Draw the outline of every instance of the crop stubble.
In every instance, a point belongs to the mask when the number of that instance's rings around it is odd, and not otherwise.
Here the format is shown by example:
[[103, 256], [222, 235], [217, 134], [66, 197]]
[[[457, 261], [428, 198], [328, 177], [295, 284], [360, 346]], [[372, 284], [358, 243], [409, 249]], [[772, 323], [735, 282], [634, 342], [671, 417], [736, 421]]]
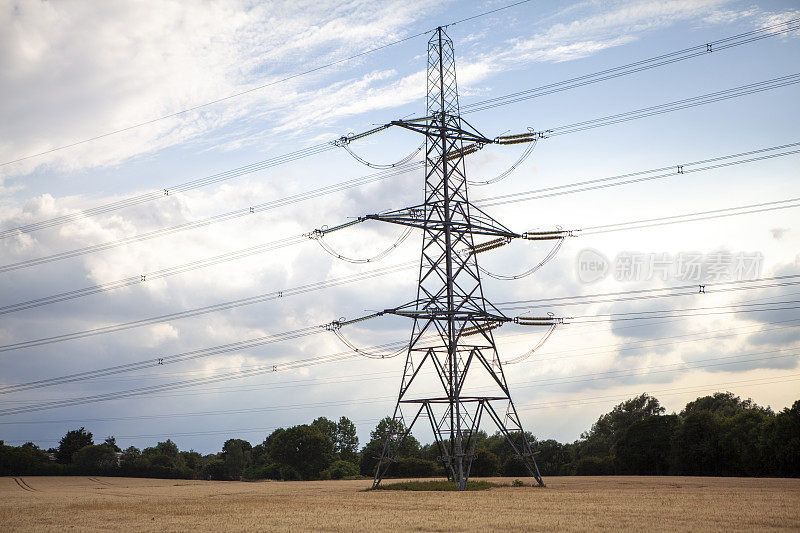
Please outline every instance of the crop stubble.
[[[593, 529], [686, 530], [800, 529], [800, 479], [710, 478], [684, 477], [549, 477], [547, 488], [512, 487], [465, 493], [388, 491], [364, 492], [370, 481], [268, 482], [219, 482], [93, 477], [26, 477], [0, 479], [0, 530], [116, 530], [125, 529], [171, 531], [180, 530], [430, 530], [434, 531], [518, 529], [581, 530]], [[23, 490], [17, 481], [33, 490]], [[511, 479], [494, 479], [507, 484]]]

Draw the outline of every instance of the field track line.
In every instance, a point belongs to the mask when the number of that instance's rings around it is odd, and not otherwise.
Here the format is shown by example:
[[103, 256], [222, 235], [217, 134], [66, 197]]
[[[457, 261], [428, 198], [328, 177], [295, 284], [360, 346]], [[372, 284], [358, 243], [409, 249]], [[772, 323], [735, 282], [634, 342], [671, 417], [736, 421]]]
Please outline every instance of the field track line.
[[23, 478], [19, 478], [19, 481], [26, 487], [32, 491], [38, 491], [38, 489], [36, 489], [30, 486]]
[[18, 478], [14, 477], [13, 479], [20, 488], [26, 491], [28, 491], [35, 492], [36, 490], [28, 485], [25, 481], [20, 478]]
[[89, 480], [102, 485], [109, 486], [113, 486], [112, 484], [98, 479], [96, 478], [88, 477]]

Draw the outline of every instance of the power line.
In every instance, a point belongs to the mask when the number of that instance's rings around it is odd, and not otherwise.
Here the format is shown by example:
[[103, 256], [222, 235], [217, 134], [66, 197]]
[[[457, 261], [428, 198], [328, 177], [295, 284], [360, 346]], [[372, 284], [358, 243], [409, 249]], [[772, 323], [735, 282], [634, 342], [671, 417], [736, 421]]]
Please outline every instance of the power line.
[[[366, 280], [403, 271], [414, 267], [418, 264], [412, 261], [337, 278], [319, 281], [295, 287], [271, 291], [258, 295], [157, 316], [128, 322], [98, 327], [86, 330], [41, 338], [4, 345], [0, 345], [0, 353], [5, 352], [83, 338], [166, 322], [172, 320], [192, 317], [280, 299]], [[679, 290], [692, 289], [696, 292], [698, 285], [691, 285], [674, 288], [652, 289], [652, 291]], [[751, 287], [740, 287], [736, 290], [754, 289], [796, 284], [792, 282], [784, 282], [783, 284]], [[708, 283], [712, 287], [709, 292], [725, 292], [725, 289], [713, 290], [714, 283]], [[743, 280], [737, 283], [754, 283], [761, 280]], [[681, 296], [687, 293], [665, 294], [659, 296]], [[784, 279], [792, 279], [799, 276], [785, 276]], [[517, 309], [520, 307], [506, 307], [510, 309]], [[761, 278], [766, 281], [772, 278]], [[634, 291], [639, 294], [645, 291]], [[511, 302], [517, 304], [522, 301]], [[564, 297], [570, 299], [576, 297]], [[626, 293], [616, 293], [621, 295]]]
[[94, 328], [87, 330], [5, 345], [0, 345], [0, 352], [4, 352], [78, 339], [140, 327], [227, 310], [249, 305], [282, 299], [315, 291], [371, 279], [399, 272], [414, 267], [415, 263], [411, 262], [392, 266], [332, 279], [320, 281], [240, 299], [133, 321]]
[[757, 82], [715, 92], [627, 112], [598, 118], [557, 127], [547, 131], [547, 135], [554, 136], [568, 134], [639, 119], [730, 99], [744, 96], [800, 83], [800, 72], [764, 81]]
[[[56, 400], [12, 408], [0, 409], [0, 416], [6, 416], [34, 412], [56, 408], [135, 397], [167, 388], [172, 389], [183, 388], [213, 382], [208, 378], [203, 378], [139, 388], [128, 390], [60, 400]], [[741, 360], [742, 357], [779, 353], [789, 349], [787, 348], [720, 358], [705, 359], [698, 362], [712, 362], [705, 365], [690, 365], [686, 363], [659, 365], [627, 370], [633, 372], [644, 370], [655, 370], [682, 365], [682, 368], [673, 368], [662, 372], [672, 372], [680, 370], [703, 368], [757, 361], [764, 359], [757, 359]], [[546, 384], [559, 385], [620, 377], [612, 374], [626, 371], [611, 371], [599, 374], [595, 373], [577, 376], [581, 379], [543, 378], [514, 383], [518, 387]], [[344, 402], [345, 404], [364, 403], [364, 401], [352, 399]], [[779, 357], [798, 357], [799, 353], [791, 353]], [[740, 359], [720, 363], [719, 359], [736, 359]], [[330, 401], [313, 407], [331, 405]], [[376, 397], [371, 397], [365, 401], [377, 401]], [[650, 375], [648, 374], [629, 374], [631, 375]], [[227, 375], [226, 379], [235, 379]], [[608, 375], [604, 378], [599, 376]], [[275, 410], [268, 408], [264, 410]], [[765, 358], [772, 359], [777, 357]]]
[[[47, 150], [38, 153], [20, 157], [0, 164], [0, 167], [45, 155], [128, 131], [164, 120], [176, 117], [219, 103], [226, 101], [270, 87], [335, 66], [408, 41], [424, 35], [434, 30], [431, 29], [402, 38], [316, 67], [280, 78], [270, 82], [200, 104], [175, 112], [98, 135]], [[494, 9], [452, 22], [448, 25], [453, 25], [475, 19], [523, 4], [532, 0], [524, 0]]]
[[639, 229], [688, 222], [693, 222], [746, 214], [752, 214], [798, 207], [800, 198], [786, 200], [747, 205], [734, 208], [727, 208], [688, 214], [648, 219], [633, 222], [612, 224], [587, 228], [584, 234], [604, 233], [634, 229]]
[[421, 163], [414, 163], [390, 171], [378, 173], [350, 180], [288, 197], [238, 209], [209, 217], [132, 236], [105, 242], [80, 248], [0, 266], [0, 273], [36, 266], [83, 255], [107, 250], [121, 246], [132, 244], [181, 232], [205, 227], [217, 223], [245, 217], [321, 196], [345, 190], [350, 188], [404, 174], [410, 171], [421, 167]]
[[[763, 307], [748, 309], [735, 309], [724, 311], [717, 311], [705, 313], [692, 313], [692, 311], [701, 311], [735, 307], [747, 307], [750, 305], [757, 305], [761, 306], [769, 304], [733, 304], [726, 306], [706, 307], [687, 309], [661, 310], [653, 311], [646, 311], [635, 313], [615, 313], [574, 317], [574, 323], [614, 322], [615, 321], [648, 320], [656, 318], [685, 317], [708, 316], [717, 315], [762, 312], [791, 310], [800, 309], [800, 306], [794, 305], [786, 305], [779, 307]], [[779, 304], [800, 303], [800, 300], [790, 300], [792, 301], [776, 302], [772, 305]], [[682, 313], [678, 315], [666, 313], [676, 313], [674, 312]], [[598, 317], [601, 320], [591, 320]], [[642, 315], [640, 316], [630, 316], [632, 315]]]
[[[134, 371], [198, 359], [211, 356], [229, 353], [244, 349], [251, 348], [322, 333], [325, 326], [321, 324], [229, 343], [212, 347], [203, 348], [166, 356], [159, 357], [93, 370], [75, 373], [63, 376], [38, 380], [16, 385], [3, 386], [0, 390], [6, 393], [68, 383]], [[346, 354], [351, 355], [351, 351], [312, 359], [302, 360], [311, 364]], [[279, 365], [270, 365], [268, 370], [272, 371], [273, 366], [283, 366]], [[258, 367], [262, 372], [265, 367]], [[293, 360], [290, 364], [298, 363]]]
[[[558, 307], [572, 305], [585, 305], [599, 303], [607, 303], [654, 298], [704, 294], [714, 294], [735, 291], [770, 288], [800, 284], [800, 273], [791, 275], [779, 276], [720, 282], [711, 282], [700, 284], [690, 284], [657, 288], [600, 293], [585, 295], [507, 301], [496, 304], [506, 306], [524, 304], [539, 304], [530, 307], [542, 307], [551, 306]], [[699, 293], [699, 287], [702, 287], [703, 292]], [[740, 284], [747, 284], [747, 286], [736, 286]], [[599, 300], [595, 298], [606, 298]]]
[[[729, 387], [733, 385], [769, 385], [797, 381], [799, 374], [789, 374], [776, 378], [760, 378], [713, 383], [681, 387], [674, 387], [650, 390], [648, 394], [658, 394], [662, 396], [702, 392], [722, 387]], [[557, 400], [542, 402], [531, 402], [520, 404], [519, 410], [529, 410], [573, 407], [593, 403], [604, 403], [609, 400], [624, 400], [640, 394], [641, 390], [626, 393], [578, 398], [572, 398], [568, 400]], [[121, 439], [158, 438], [168, 437], [216, 434], [232, 434], [252, 432], [271, 431], [278, 427], [267, 427], [265, 428], [228, 429], [199, 432], [137, 435], [117, 435]], [[72, 422], [76, 423], [126, 420], [128, 417], [110, 417], [99, 419], [80, 419], [64, 420], [64, 422]], [[62, 421], [53, 420], [40, 422], [0, 422], [0, 424], [53, 423]], [[378, 419], [366, 421], [354, 421], [355, 425], [372, 424], [377, 424]], [[177, 413], [168, 417], [192, 416], [194, 413]], [[58, 442], [60, 439], [34, 439], [38, 442]], [[303, 404], [296, 408], [317, 408], [317, 405]], [[6, 441], [6, 443], [24, 443], [30, 440]], [[318, 407], [338, 404], [326, 403]], [[294, 405], [286, 408], [294, 408]]]
[[[46, 387], [67, 384], [91, 379], [95, 381], [99, 378], [106, 377], [137, 370], [151, 368], [158, 368], [158, 363], [151, 361], [142, 361], [146, 366], [134, 366], [136, 363], [64, 376], [0, 387], [0, 394], [5, 394]], [[324, 360], [333, 359], [348, 355], [355, 358], [355, 354], [348, 350], [319, 357]], [[400, 341], [367, 348], [371, 350], [378, 350], [393, 349], [404, 344]], [[247, 367], [236, 367], [239, 372], [259, 371], [269, 367], [269, 365], [260, 364]], [[664, 340], [701, 335], [700, 333], [677, 335], [657, 338], [651, 340]], [[294, 380], [270, 387], [272, 388], [283, 388], [292, 384], [309, 382], [309, 380]], [[620, 351], [636, 348], [630, 343], [599, 346], [602, 348], [623, 346]], [[743, 327], [709, 331], [739, 331], [744, 329], [753, 330], [753, 325]], [[693, 339], [681, 341], [658, 344], [652, 346], [661, 346], [677, 344], [685, 342], [697, 342]], [[521, 336], [529, 336], [531, 333], [516, 333], [504, 335], [504, 339]], [[771, 328], [759, 326], [757, 331], [764, 331], [783, 328], [791, 326], [778, 326]], [[584, 349], [580, 349], [582, 356], [593, 355], [599, 353], [609, 353], [608, 351], [600, 352], [588, 352]], [[795, 322], [800, 319], [794, 319], [768, 323], [774, 325]], [[168, 376], [191, 374], [199, 372], [169, 372]], [[164, 365], [173, 362], [180, 362], [185, 359], [166, 358]], [[570, 352], [575, 350], [549, 352], [551, 356]], [[213, 388], [205, 387], [205, 391], [210, 392], [224, 388]], [[721, 336], [709, 336], [704, 332], [704, 339], [717, 338]], [[531, 361], [547, 361], [552, 359], [537, 358]], [[623, 326], [623, 328], [635, 327], [642, 327], [639, 325]], [[135, 379], [140, 380], [145, 376], [140, 375]], [[318, 383], [319, 379], [310, 380], [314, 383]], [[567, 333], [566, 337], [575, 336]], [[198, 373], [205, 374], [205, 370]]]
[[[732, 328], [713, 329], [694, 333], [649, 338], [641, 341], [633, 341], [597, 346], [592, 348], [616, 348], [612, 350], [607, 350], [587, 352], [585, 348], [579, 348], [546, 352], [547, 357], [537, 357], [529, 359], [528, 363], [543, 363], [561, 361], [567, 359], [589, 357], [606, 354], [628, 352], [636, 350], [647, 350], [690, 343], [697, 343], [700, 339], [704, 341], [731, 337], [735, 337], [738, 333], [728, 333], [716, 335], [709, 335], [709, 332], [720, 331], [730, 332], [746, 330], [746, 333], [759, 333], [797, 327], [800, 322], [800, 318], [766, 322], [775, 327], [753, 326], [747, 326]], [[652, 342], [669, 339], [684, 339], [682, 340], [672, 340], [668, 342]]]
[[701, 56], [706, 56], [712, 53], [771, 37], [788, 33], [797, 30], [800, 18], [795, 18], [784, 22], [676, 51], [588, 74], [546, 85], [467, 104], [461, 107], [463, 112], [478, 111], [489, 108], [499, 103], [505, 105], [603, 81], [631, 74], [685, 60]]
[[[313, 146], [302, 150], [279, 156], [249, 165], [204, 178], [202, 178], [181, 184], [177, 184], [162, 190], [155, 191], [138, 196], [125, 199], [63, 216], [2, 231], [0, 231], [0, 238], [4, 238], [21, 232], [26, 233], [49, 227], [66, 223], [86, 217], [104, 213], [114, 210], [161, 198], [166, 191], [179, 192], [215, 183], [257, 171], [312, 155], [328, 150], [332, 149], [331, 143], [325, 143]], [[624, 70], [629, 67], [638, 65], [647, 62], [664, 58], [703, 47], [708, 45], [700, 45], [700, 46], [673, 53], [660, 56], [646, 60], [617, 67], [596, 73], [574, 78], [542, 87], [506, 96], [515, 96], [519, 94], [524, 94], [531, 93], [545, 89], [556, 87], [564, 87], [557, 90], [563, 90], [584, 84], [574, 85], [569, 85], [570, 83], [588, 78], [592, 78], [600, 74], [615, 72]], [[799, 19], [794, 19], [784, 23], [760, 30], [756, 30], [716, 41], [712, 41], [712, 43], [721, 43], [731, 41], [751, 35], [766, 30], [778, 29], [784, 25], [788, 25], [786, 31], [792, 31], [797, 28], [792, 27]], [[476, 106], [489, 103], [494, 107], [513, 103], [520, 100], [506, 101], [500, 100], [507, 97], [501, 97], [496, 99], [492, 99], [464, 106], [464, 109], [468, 109], [472, 106]], [[534, 96], [529, 95], [522, 99], [532, 98], [536, 96], [541, 96], [544, 94], [537, 94]], [[781, 31], [764, 36], [778, 35], [783, 32]], [[701, 102], [693, 105], [698, 105], [711, 102]], [[555, 129], [563, 129], [565, 126], [553, 129], [555, 135]], [[647, 111], [649, 108], [638, 111], [641, 112]], [[627, 118], [624, 120], [633, 120], [633, 118]], [[569, 132], [561, 132], [560, 135]], [[595, 81], [602, 81], [600, 78]], [[767, 90], [765, 87], [760, 90]], [[664, 106], [655, 106], [659, 108]], [[482, 108], [473, 110], [482, 110]], [[659, 112], [668, 112], [663, 110]], [[636, 71], [626, 72], [631, 73]]]
[[[448, 24], [442, 25], [442, 27], [447, 27], [456, 25], [461, 23], [479, 18], [485, 16], [514, 7], [530, 2], [532, 0], [522, 0], [511, 4], [490, 10], [482, 13], [457, 20]], [[429, 30], [427, 33], [434, 30]]]
[[[183, 353], [175, 355], [151, 359], [89, 371], [13, 385], [0, 387], [0, 395], [20, 391], [69, 383], [135, 371], [225, 353], [301, 337], [323, 331], [322, 326], [312, 326], [298, 330], [275, 333], [271, 335]], [[799, 275], [777, 277], [709, 284], [712, 288], [718, 285], [734, 285], [740, 283], [750, 284], [763, 281], [796, 279]], [[499, 304], [505, 309], [527, 309], [539, 306], [523, 305], [542, 301], [543, 300], [520, 300]], [[405, 345], [396, 342], [370, 348], [374, 349], [393, 349]], [[643, 290], [633, 290], [614, 293], [604, 293], [608, 295], [641, 294]], [[350, 352], [322, 355], [322, 360], [329, 357], [338, 358], [345, 354], [356, 355]], [[564, 297], [564, 299], [594, 297], [598, 295]], [[743, 289], [761, 289], [761, 285], [744, 287]], [[264, 365], [259, 365], [253, 370], [257, 372], [263, 371]], [[63, 341], [71, 337], [65, 334]], [[717, 308], [698, 308], [704, 310]], [[6, 351], [13, 348], [3, 347]], [[57, 342], [51, 338], [49, 342]], [[611, 317], [616, 315], [601, 315]], [[675, 289], [687, 287], [681, 286]]]
[[[680, 338], [685, 340], [662, 343], [648, 344], [644, 347], [648, 349], [656, 347], [667, 346], [698, 341], [694, 337], [702, 336], [704, 340], [731, 337], [737, 334], [729, 332], [746, 330], [760, 332], [796, 327], [794, 323], [800, 321], [800, 319], [768, 322], [776, 327], [749, 326], [708, 330], [701, 333], [685, 334], [654, 338], [636, 343], [628, 342], [608, 345], [596, 346], [597, 348], [616, 347], [620, 352], [640, 348], [637, 344], [649, 343], [653, 341]], [[331, 378], [316, 378], [297, 380], [283, 381], [278, 385], [271, 386], [271, 389], [306, 386], [318, 384], [324, 384], [350, 382], [359, 382], [364, 380], [381, 379], [375, 376], [384, 375], [395, 376], [393, 371], [386, 372], [372, 372], [365, 374], [338, 376]], [[89, 378], [95, 383], [125, 382], [133, 380], [140, 381], [146, 378], [161, 377], [171, 377], [201, 374], [206, 374], [206, 370], [193, 370], [156, 374], [150, 373], [127, 377], [123, 376], [108, 379], [98, 378]], [[588, 352], [583, 348], [570, 350], [548, 351], [549, 358], [538, 357], [527, 360], [530, 362], [540, 362], [558, 361], [567, 358], [592, 356], [597, 354], [614, 353], [615, 349], [598, 352]], [[0, 394], [6, 394], [50, 386], [46, 385], [28, 387], [24, 384], [10, 385], [0, 389]], [[503, 341], [516, 337], [529, 337], [532, 333], [524, 332], [503, 335]], [[236, 365], [237, 370], [247, 370], [258, 367], [263, 368], [263, 364], [256, 365]], [[729, 333], [717, 335], [708, 335], [714, 331], [724, 331]], [[565, 356], [559, 355], [576, 352], [580, 351], [579, 355]], [[0, 425], [11, 423], [30, 423], [28, 422], [0, 422]], [[367, 349], [386, 349], [382, 347], [367, 347]], [[776, 325], [788, 322], [793, 322], [788, 325]], [[576, 334], [568, 334], [564, 337], [572, 337]], [[218, 390], [221, 388], [211, 388], [205, 390]], [[72, 381], [66, 381], [58, 384], [66, 384]], [[128, 418], [142, 418], [136, 416]], [[223, 366], [220, 370], [226, 370]]]
[[223, 263], [282, 248], [308, 242], [308, 238], [303, 235], [296, 235], [250, 247], [162, 269], [113, 281], [55, 294], [50, 296], [42, 297], [0, 307], [0, 315], [43, 306], [55, 303], [140, 284], [178, 274]]
[[[581, 192], [671, 177], [771, 159], [800, 153], [800, 142], [796, 142], [687, 163], [550, 187], [507, 194], [478, 200], [474, 204], [487, 207]], [[304, 193], [186, 223], [133, 236], [36, 258], [0, 265], [0, 273], [36, 266], [100, 251], [210, 225], [214, 223], [248, 216], [253, 213], [273, 209], [301, 201], [399, 175], [420, 167], [422, 163], [416, 162], [405, 166], [350, 180]], [[599, 227], [586, 228], [594, 233], [600, 233]], [[693, 167], [706, 164], [697, 168]]]
[[284, 154], [201, 178], [165, 187], [161, 189], [83, 210], [61, 216], [0, 231], [0, 238], [6, 238], [23, 233], [28, 233], [39, 230], [60, 225], [120, 209], [137, 205], [179, 193], [195, 189], [295, 161], [325, 152], [334, 148], [330, 143], [322, 143], [289, 153]]
[[[537, 357], [526, 362], [543, 362], [560, 361], [567, 358], [584, 357], [641, 349], [637, 344], [659, 340], [678, 339], [684, 340], [652, 344], [648, 344], [643, 348], [648, 349], [698, 342], [696, 338], [686, 338], [702, 336], [703, 340], [708, 340], [736, 336], [735, 332], [718, 335], [709, 335], [708, 332], [721, 331], [730, 332], [746, 330], [750, 332], [762, 332], [795, 327], [800, 318], [767, 323], [776, 327], [750, 326], [731, 328], [713, 329], [699, 333], [665, 336], [634, 343], [629, 342], [598, 346], [594, 348], [617, 348], [617, 350], [606, 350], [589, 352], [584, 348], [548, 352], [549, 358]], [[382, 375], [395, 376], [394, 372], [389, 371], [324, 378], [318, 378], [284, 381], [269, 386], [270, 390], [325, 384], [351, 382], [361, 382], [366, 380], [383, 379], [375, 376]], [[504, 340], [515, 337], [530, 337], [530, 332], [503, 335]], [[178, 375], [205, 373], [205, 371], [171, 372], [168, 377], [174, 377]], [[4, 391], [0, 388], [0, 393], [17, 392], [39, 387], [20, 388], [27, 384], [22, 384], [9, 387], [21, 387], [17, 390]], [[241, 371], [246, 371], [252, 368], [264, 368], [264, 364], [236, 368]], [[225, 387], [207, 388], [203, 391], [208, 392], [230, 390]], [[158, 418], [154, 417], [130, 416], [123, 419]], [[139, 381], [150, 375], [139, 375], [133, 379]], [[379, 347], [370, 347], [367, 349], [385, 349], [388, 345], [383, 345]], [[34, 422], [0, 422], [0, 424], [29, 423]], [[576, 352], [581, 352], [577, 355], [569, 356], [560, 355]], [[237, 386], [238, 391], [248, 390]], [[576, 336], [567, 333], [566, 337]], [[59, 384], [70, 383], [69, 380]], [[397, 341], [392, 345], [400, 345]], [[91, 378], [97, 383], [97, 378]], [[101, 380], [105, 382], [110, 380]]]
[[477, 200], [473, 203], [486, 207], [540, 199], [616, 186], [674, 177], [679, 177], [684, 174], [699, 172], [796, 154], [800, 152], [800, 142], [795, 142], [711, 158], [622, 174], [608, 177], [586, 180], [559, 185], [505, 194]]
[[[170, 276], [277, 249], [307, 242], [305, 234], [290, 237], [184, 264], [111, 282], [68, 291], [0, 307], [0, 315], [38, 307], [126, 287]], [[575, 235], [591, 235], [591, 234], [644, 228], [683, 222], [691, 222], [715, 218], [757, 213], [800, 206], [800, 204], [795, 203], [798, 199], [783, 200], [679, 215], [604, 225], [572, 230]]]
[[[590, 357], [603, 354], [645, 349], [650, 349], [687, 343], [697, 343], [698, 337], [704, 340], [708, 340], [733, 337], [743, 330], [749, 333], [758, 333], [797, 327], [800, 318], [766, 322], [774, 327], [767, 327], [759, 325], [751, 325], [732, 328], [717, 328], [694, 333], [656, 337], [652, 337], [646, 340], [602, 345], [596, 345], [592, 348], [617, 348], [613, 350], [608, 350], [588, 352], [585, 347], [555, 351], [546, 349], [547, 358], [540, 355], [525, 360], [526, 363], [543, 363], [561, 361], [566, 359]], [[120, 376], [116, 378], [92, 380], [96, 383], [125, 382], [133, 380], [139, 381], [149, 377], [172, 377], [186, 375], [205, 374], [205, 369], [188, 371], [154, 374], [155, 373], [139, 374], [135, 376]], [[519, 332], [515, 333], [506, 333], [499, 337], [500, 342], [507, 342], [511, 339], [522, 337], [528, 338], [534, 334], [528, 332]], [[574, 332], [558, 336], [561, 338], [570, 338], [580, 336], [580, 333]], [[256, 367], [261, 365], [237, 365], [238, 370]], [[305, 383], [312, 384], [324, 378], [308, 380], [301, 380]], [[727, 333], [712, 335], [708, 333], [722, 331]], [[368, 376], [384, 374], [380, 372], [371, 372]], [[653, 341], [683, 339], [660, 343]], [[210, 390], [221, 390], [225, 387], [217, 387]], [[373, 347], [366, 347], [370, 350], [379, 348]], [[366, 379], [360, 377], [355, 381]], [[386, 373], [394, 375], [393, 371]]]
[[[123, 391], [97, 394], [76, 398], [46, 402], [24, 407], [0, 409], [0, 416], [45, 410], [55, 408], [107, 401], [117, 399], [137, 397], [159, 391], [179, 389], [234, 379], [238, 379], [261, 374], [285, 370], [316, 365], [359, 356], [348, 352], [338, 357], [331, 356], [312, 358], [300, 361], [270, 365], [244, 372], [236, 371], [210, 377], [196, 378], [150, 386], [139, 387]], [[320, 332], [323, 331], [319, 326], [315, 328], [306, 328], [301, 333], [297, 333], [294, 338], [315, 333], [314, 329]]]
[[[590, 129], [670, 112], [715, 102], [800, 83], [800, 74], [796, 73], [768, 80], [748, 84], [711, 93], [627, 112], [598, 118], [548, 129], [541, 132], [547, 136], [553, 136], [573, 133]], [[474, 108], [463, 113], [470, 113], [500, 107], [514, 102], [499, 102], [479, 108]]]
[[[689, 392], [695, 392], [708, 390], [708, 387], [727, 387], [733, 385], [747, 384], [760, 385], [766, 385], [798, 381], [799, 374], [789, 374], [776, 378], [759, 378], [711, 384], [700, 386], [676, 387], [662, 389], [650, 390], [649, 393], [654, 394], [669, 395], [664, 393], [679, 394], [685, 394]], [[600, 403], [590, 401], [593, 400], [607, 401], [609, 399], [618, 398], [625, 399], [640, 393], [631, 393], [623, 397], [615, 395], [598, 396], [580, 399], [541, 403], [537, 404], [528, 404], [523, 410], [541, 409], [544, 408], [577, 406], [587, 403]]]

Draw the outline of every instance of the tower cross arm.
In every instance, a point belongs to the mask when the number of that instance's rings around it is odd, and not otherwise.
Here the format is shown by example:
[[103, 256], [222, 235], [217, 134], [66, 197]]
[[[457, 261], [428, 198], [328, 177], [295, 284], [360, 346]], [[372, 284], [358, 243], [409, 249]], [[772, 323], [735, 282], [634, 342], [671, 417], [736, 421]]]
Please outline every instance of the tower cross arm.
[[434, 116], [423, 119], [411, 120], [399, 120], [393, 121], [389, 124], [397, 126], [428, 136], [434, 136], [438, 138], [445, 137], [452, 140], [457, 140], [476, 143], [482, 145], [495, 143], [495, 140], [488, 138], [477, 132], [470, 131], [462, 127], [457, 127], [450, 121], [441, 122], [441, 118]]
[[[415, 206], [385, 213], [364, 215], [363, 219], [380, 221], [433, 231], [444, 231], [445, 221], [426, 220], [425, 213], [425, 206]], [[493, 237], [505, 237], [511, 239], [522, 238], [521, 234], [512, 231], [489, 218], [484, 219], [476, 217], [465, 221], [449, 221], [450, 230]]]

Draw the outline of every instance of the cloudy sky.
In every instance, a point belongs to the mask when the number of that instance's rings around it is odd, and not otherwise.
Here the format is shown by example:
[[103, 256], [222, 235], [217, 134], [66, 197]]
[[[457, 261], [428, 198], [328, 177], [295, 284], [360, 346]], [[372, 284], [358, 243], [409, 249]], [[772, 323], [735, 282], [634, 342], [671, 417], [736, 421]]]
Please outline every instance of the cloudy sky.
[[[170, 436], [181, 448], [213, 453], [230, 436], [261, 442], [272, 428], [345, 415], [356, 422], [363, 443], [377, 420], [392, 412], [404, 356], [379, 361], [355, 356], [317, 364], [286, 364], [346, 352], [348, 348], [318, 325], [395, 306], [413, 299], [421, 235], [414, 233], [381, 262], [356, 264], [339, 261], [309, 239], [284, 240], [352, 217], [422, 202], [422, 170], [389, 174], [365, 166], [326, 142], [424, 111], [427, 30], [505, 6], [511, 2], [242, 2], [49, 2], [8, 0], [0, 5], [0, 385], [7, 387], [128, 364], [135, 366], [98, 377], [0, 392], [0, 437], [13, 444], [30, 440], [49, 448], [68, 430], [84, 425], [99, 438], [114, 434], [122, 445], [146, 446]], [[644, 391], [656, 395], [671, 412], [699, 395], [727, 389], [778, 410], [798, 399], [800, 322], [794, 278], [743, 284], [741, 280], [800, 275], [800, 219], [796, 208], [611, 232], [578, 232], [534, 275], [515, 281], [485, 280], [485, 293], [511, 316], [548, 312], [576, 318], [558, 329], [534, 355], [505, 369], [524, 424], [539, 437], [571, 442], [614, 404]], [[659, 168], [660, 178], [622, 185], [493, 204], [485, 210], [517, 231], [556, 227], [579, 229], [800, 198], [798, 153], [679, 175], [676, 165], [798, 143], [799, 85], [787, 86], [541, 140], [516, 171], [497, 183], [471, 188], [473, 201]], [[648, 0], [526, 3], [451, 26], [462, 106], [575, 78], [768, 27], [800, 17], [796, 2], [786, 1]], [[550, 129], [800, 73], [800, 40], [796, 30], [706, 53], [646, 70], [465, 115], [485, 136]], [[325, 241], [342, 254], [363, 259], [392, 245], [402, 230], [367, 222], [330, 235]], [[517, 242], [478, 257], [488, 271], [506, 276], [524, 272], [548, 254], [550, 243]], [[361, 157], [381, 164], [399, 160], [420, 145], [409, 132], [389, 130], [351, 145]], [[405, 319], [381, 317], [346, 329], [347, 336], [360, 347], [407, 341], [410, 324]], [[468, 174], [476, 182], [491, 180], [519, 160], [525, 146], [489, 146], [468, 159]], [[495, 334], [503, 361], [523, 354], [538, 343], [544, 331], [508, 325]], [[513, 301], [659, 289], [667, 296], [632, 299], [633, 294], [523, 305]], [[297, 330], [279, 342], [196, 352]], [[607, 269], [594, 277], [584, 270], [588, 260]], [[792, 152], [797, 146], [721, 162]], [[246, 305], [205, 308], [250, 298]], [[213, 175], [193, 188], [179, 186]], [[701, 263], [700, 278], [686, 267]], [[339, 184], [369, 175], [365, 183]]]

